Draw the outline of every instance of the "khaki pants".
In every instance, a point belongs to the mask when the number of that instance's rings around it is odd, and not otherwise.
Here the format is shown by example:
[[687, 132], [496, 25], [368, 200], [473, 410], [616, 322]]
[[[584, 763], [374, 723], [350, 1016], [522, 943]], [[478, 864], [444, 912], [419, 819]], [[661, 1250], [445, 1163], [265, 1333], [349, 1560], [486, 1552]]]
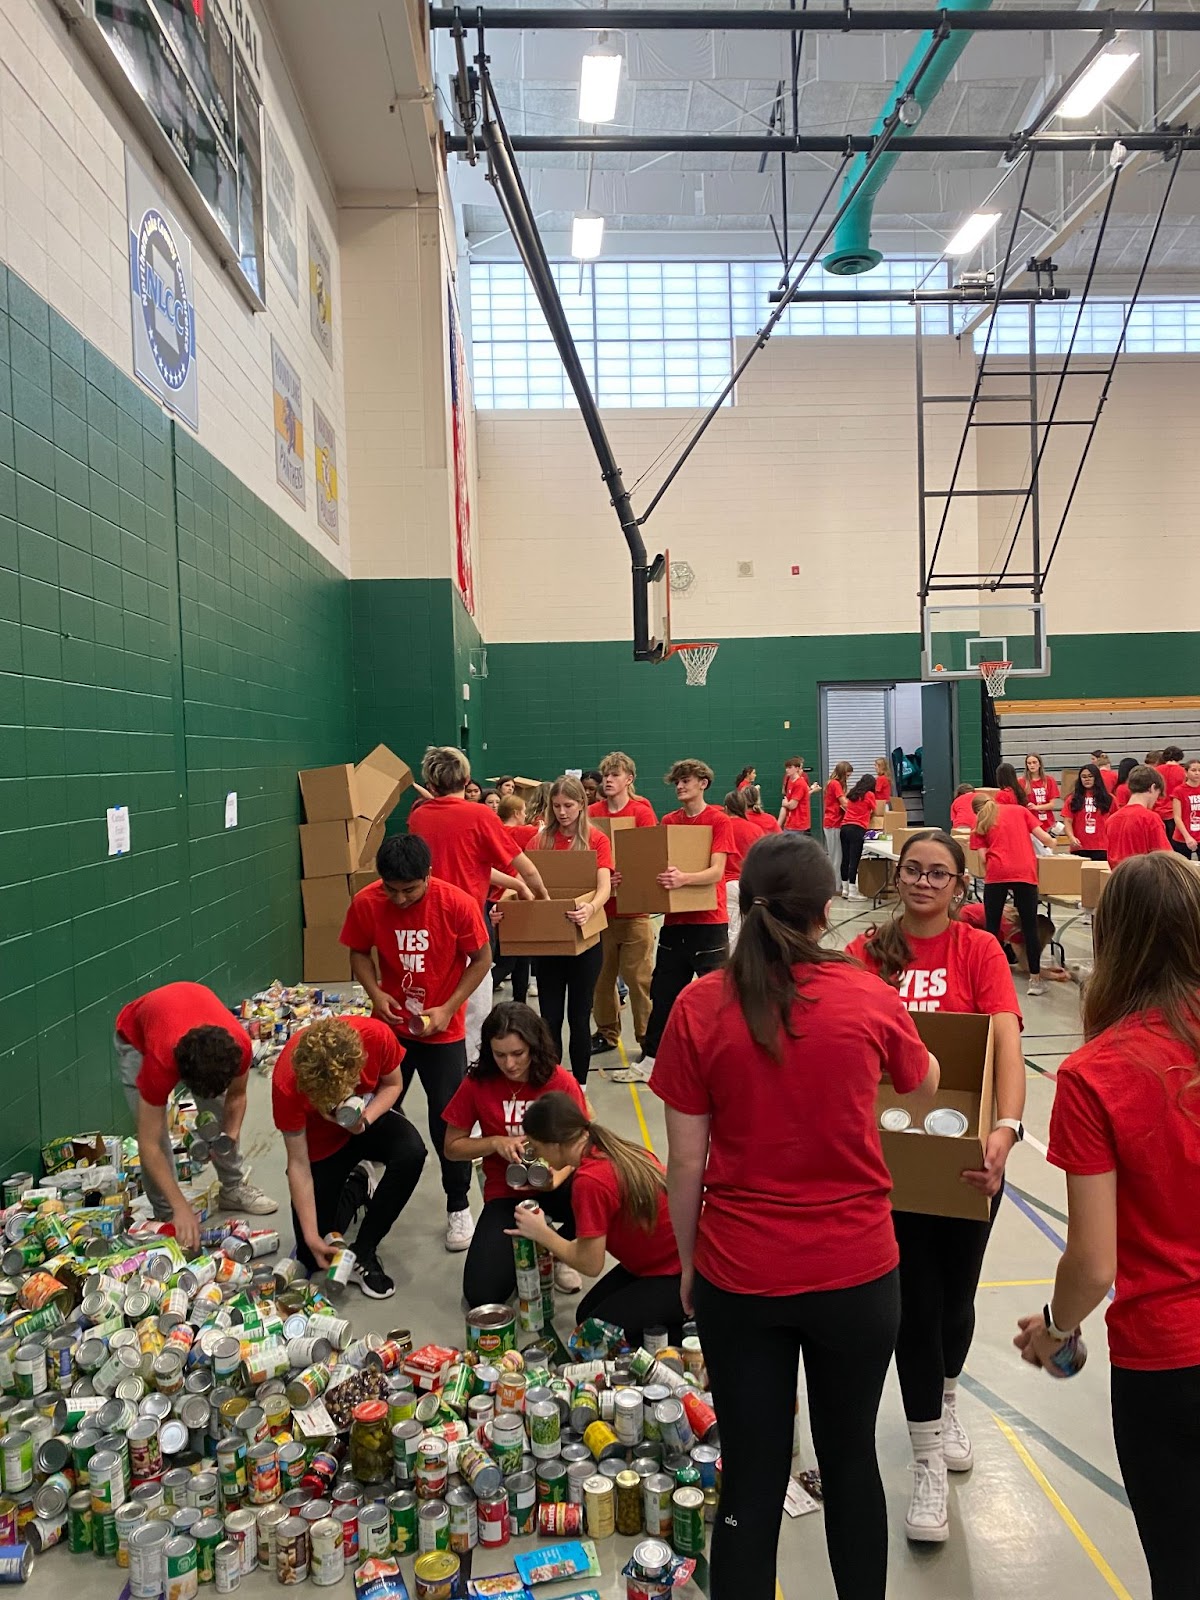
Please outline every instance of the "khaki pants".
[[618, 974], [624, 979], [629, 991], [636, 1039], [640, 1045], [644, 1039], [650, 1016], [650, 986], [653, 968], [654, 928], [648, 915], [626, 918], [613, 918], [601, 935], [603, 962], [593, 998], [593, 1014], [597, 1030], [614, 1048], [620, 1033], [619, 1008], [616, 986]]

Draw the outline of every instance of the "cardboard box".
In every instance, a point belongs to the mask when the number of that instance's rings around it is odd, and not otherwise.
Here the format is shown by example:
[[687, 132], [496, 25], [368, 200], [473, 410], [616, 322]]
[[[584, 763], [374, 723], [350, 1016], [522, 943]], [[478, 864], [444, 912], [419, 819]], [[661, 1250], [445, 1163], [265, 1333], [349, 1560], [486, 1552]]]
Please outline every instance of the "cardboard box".
[[1038, 891], [1044, 895], [1077, 899], [1081, 897], [1081, 871], [1084, 864], [1082, 856], [1061, 855], [1038, 856]]
[[[519, 900], [505, 901], [503, 918], [500, 924], [500, 947], [502, 955], [549, 956], [559, 955], [572, 956], [593, 948], [608, 925], [603, 908], [592, 915], [584, 929], [568, 920], [566, 913], [571, 907], [581, 905], [591, 898], [588, 893], [566, 898], [529, 901]], [[564, 855], [584, 852], [559, 852]]]
[[373, 867], [352, 873], [349, 878], [349, 889], [351, 898], [372, 883], [378, 881], [379, 874]]
[[371, 767], [391, 778], [398, 784], [400, 794], [413, 785], [414, 780], [410, 768], [385, 745], [379, 744], [359, 764], [355, 772], [361, 772], [363, 768]]
[[354, 794], [354, 766], [347, 763], [339, 765], [302, 771], [298, 774], [306, 821], [311, 824], [347, 819], [355, 815]]
[[889, 840], [898, 855], [910, 838], [922, 836], [935, 831], [933, 823], [916, 827], [902, 827], [890, 830], [888, 834]]
[[597, 871], [597, 857], [596, 852], [570, 849], [561, 851], [549, 850], [537, 850], [530, 852], [530, 858], [536, 866], [551, 899], [572, 899], [595, 894]]
[[384, 824], [382, 820], [372, 824], [363, 819], [355, 818], [348, 820], [327, 821], [300, 825], [299, 831], [304, 878], [315, 878], [349, 874], [372, 869], [376, 852], [384, 836]]
[[1093, 910], [1098, 904], [1101, 892], [1112, 872], [1107, 863], [1084, 860], [1081, 863], [1081, 879], [1080, 898], [1084, 910]]
[[[527, 777], [517, 776], [512, 778], [514, 785], [514, 793], [527, 800], [531, 794], [541, 787], [541, 782]], [[485, 779], [488, 786], [495, 787], [498, 781], [498, 776]]]
[[623, 877], [616, 896], [620, 915], [714, 910], [718, 904], [716, 884], [665, 891], [657, 882], [658, 875], [672, 866], [689, 873], [703, 871], [710, 865], [712, 852], [712, 827], [660, 824], [654, 827], [621, 830], [615, 846], [615, 865]]
[[301, 887], [303, 902], [305, 927], [328, 927], [340, 930], [349, 908], [351, 896], [348, 877], [343, 875], [322, 877], [302, 880]]
[[[897, 811], [890, 808], [879, 808], [876, 812], [877, 826], [885, 833], [892, 836], [908, 831], [907, 813], [903, 810]], [[923, 829], [914, 831], [927, 831]]]
[[637, 826], [636, 820], [631, 817], [613, 817], [607, 816], [589, 817], [590, 824], [605, 833], [611, 842], [617, 832]]
[[304, 929], [303, 978], [305, 982], [347, 981], [351, 978], [350, 951], [339, 942], [338, 936], [340, 929], [329, 926], [308, 928]]
[[[935, 1105], [960, 1110], [969, 1118], [967, 1132], [959, 1138], [880, 1130], [883, 1152], [893, 1179], [892, 1205], [899, 1210], [983, 1221], [989, 1216], [990, 1200], [960, 1180], [964, 1171], [982, 1171], [985, 1144], [994, 1124], [993, 1087], [993, 1037], [990, 1017], [966, 1013], [916, 1012], [911, 1015], [924, 1044], [940, 1063], [941, 1079]], [[877, 1096], [877, 1116], [893, 1105], [912, 1110], [888, 1083], [882, 1083]]]
[[1078, 776], [1078, 768], [1065, 768], [1062, 773], [1060, 784], [1061, 794], [1064, 800], [1073, 793]]
[[872, 899], [882, 895], [894, 893], [894, 885], [891, 881], [893, 864], [885, 858], [864, 856], [859, 867], [857, 885], [861, 893]]
[[378, 745], [359, 765], [343, 764], [299, 772], [299, 779], [306, 821], [311, 824], [359, 817], [369, 822], [383, 821], [395, 808], [401, 793], [414, 782], [409, 768], [383, 745]]

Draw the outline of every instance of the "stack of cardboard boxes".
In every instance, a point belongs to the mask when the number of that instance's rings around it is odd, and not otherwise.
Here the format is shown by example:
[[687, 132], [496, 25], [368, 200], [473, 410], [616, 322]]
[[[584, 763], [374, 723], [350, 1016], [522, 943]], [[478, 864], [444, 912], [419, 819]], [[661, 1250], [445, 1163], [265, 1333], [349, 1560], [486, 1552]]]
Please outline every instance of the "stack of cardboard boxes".
[[352, 896], [376, 878], [375, 855], [384, 835], [386, 820], [413, 779], [409, 768], [385, 746], [379, 744], [359, 765], [346, 764], [299, 772], [305, 819], [299, 830], [303, 869], [304, 944], [303, 977], [307, 983], [350, 979], [350, 954], [338, 939]]

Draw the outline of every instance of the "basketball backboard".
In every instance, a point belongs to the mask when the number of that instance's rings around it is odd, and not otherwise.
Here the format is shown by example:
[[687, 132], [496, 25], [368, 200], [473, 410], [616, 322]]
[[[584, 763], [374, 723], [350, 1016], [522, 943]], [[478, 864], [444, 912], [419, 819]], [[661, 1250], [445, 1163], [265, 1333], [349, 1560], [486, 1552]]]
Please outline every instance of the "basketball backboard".
[[977, 679], [984, 662], [1012, 662], [1011, 677], [1044, 677], [1050, 674], [1050, 654], [1047, 642], [1045, 606], [1041, 603], [981, 602], [975, 605], [925, 605], [923, 619], [922, 676], [927, 682], [948, 679]]

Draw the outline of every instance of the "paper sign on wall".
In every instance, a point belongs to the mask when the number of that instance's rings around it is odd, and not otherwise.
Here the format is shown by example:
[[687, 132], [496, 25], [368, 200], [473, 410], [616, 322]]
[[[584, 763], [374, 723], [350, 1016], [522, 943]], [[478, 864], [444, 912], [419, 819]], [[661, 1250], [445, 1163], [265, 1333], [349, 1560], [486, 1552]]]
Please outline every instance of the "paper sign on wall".
[[318, 521], [323, 531], [335, 542], [339, 542], [339, 492], [335, 433], [331, 422], [314, 402], [314, 438]]
[[304, 462], [305, 458], [301, 383], [300, 376], [272, 337], [271, 346], [275, 444], [277, 480], [301, 507], [305, 506]]
[[310, 210], [307, 214], [308, 232], [310, 328], [329, 365], [333, 366], [333, 276], [330, 250], [319, 230]]
[[225, 798], [225, 828], [230, 829], [238, 826], [238, 797], [236, 792], [228, 792]]
[[109, 807], [106, 812], [108, 844], [108, 856], [126, 855], [130, 849], [130, 820], [127, 806]]

